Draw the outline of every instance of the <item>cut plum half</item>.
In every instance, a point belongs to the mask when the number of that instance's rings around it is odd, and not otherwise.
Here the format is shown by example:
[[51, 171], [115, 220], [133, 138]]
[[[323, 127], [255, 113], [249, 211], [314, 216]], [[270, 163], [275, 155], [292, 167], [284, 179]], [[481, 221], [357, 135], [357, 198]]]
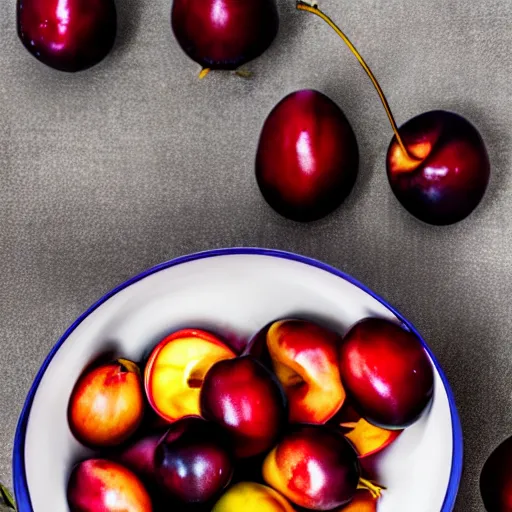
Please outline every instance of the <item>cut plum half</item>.
[[172, 422], [189, 415], [200, 415], [199, 399], [200, 392], [206, 373], [216, 362], [236, 357], [235, 353], [218, 337], [206, 331], [194, 329], [183, 329], [170, 334], [155, 347], [150, 355], [145, 369], [144, 382], [148, 401], [157, 414], [167, 421]]

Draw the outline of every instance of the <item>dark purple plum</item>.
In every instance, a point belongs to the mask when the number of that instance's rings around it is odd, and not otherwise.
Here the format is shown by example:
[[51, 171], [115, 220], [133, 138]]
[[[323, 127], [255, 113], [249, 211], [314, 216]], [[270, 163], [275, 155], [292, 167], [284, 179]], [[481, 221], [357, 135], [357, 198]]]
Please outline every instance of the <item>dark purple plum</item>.
[[115, 41], [117, 30], [117, 15], [114, 0], [17, 0], [17, 29], [19, 38], [26, 49], [37, 59], [48, 66], [61, 71], [70, 72], [82, 71], [95, 65], [105, 58], [112, 48]]
[[299, 90], [288, 95], [279, 102], [270, 113], [264, 123], [259, 140], [256, 157], [256, 181], [265, 200], [274, 210], [283, 216], [294, 221], [307, 222], [322, 218], [337, 208], [351, 192], [357, 178], [359, 159], [357, 140], [349, 122], [339, 107], [329, 98], [317, 90]]
[[418, 155], [417, 160], [405, 155], [394, 137], [389, 147], [387, 157], [387, 174], [393, 192], [401, 204], [415, 217], [427, 223], [437, 225], [446, 225], [455, 223], [467, 217], [478, 205], [484, 196], [490, 177], [490, 162], [483, 139], [475, 127], [467, 120], [461, 116], [451, 112], [438, 110], [423, 113], [405, 123], [400, 129], [400, 135], [410, 155]]
[[176, 39], [186, 54], [205, 69], [217, 69], [230, 70], [235, 69], [259, 56], [269, 47], [276, 37], [279, 26], [279, 16], [275, 0], [174, 0], [172, 5], [171, 26]]
[[203, 417], [219, 424], [229, 433], [233, 440], [235, 455], [239, 458], [253, 457], [270, 449], [275, 443], [286, 424], [288, 414], [286, 397], [280, 383], [272, 372], [250, 355], [246, 355], [228, 360], [220, 361], [213, 365], [205, 376], [200, 396], [200, 410]]
[[509, 437], [495, 448], [484, 464], [480, 476], [480, 491], [485, 508], [487, 512], [510, 512], [512, 509], [512, 437]]
[[173, 423], [158, 445], [155, 451], [155, 464], [157, 481], [168, 496], [184, 504], [200, 504], [207, 503], [221, 492], [229, 483], [233, 474], [233, 460], [229, 440], [220, 427], [197, 416], [187, 416]]

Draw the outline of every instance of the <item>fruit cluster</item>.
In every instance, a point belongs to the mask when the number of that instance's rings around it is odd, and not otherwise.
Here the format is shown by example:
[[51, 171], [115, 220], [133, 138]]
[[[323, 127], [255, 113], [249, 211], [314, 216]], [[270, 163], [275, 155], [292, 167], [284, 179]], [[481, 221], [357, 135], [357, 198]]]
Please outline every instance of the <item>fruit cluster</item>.
[[96, 456], [75, 464], [66, 489], [71, 512], [185, 510], [224, 512], [288, 512], [310, 510], [342, 512], [375, 511], [382, 488], [372, 481], [370, 458], [384, 449], [421, 416], [432, 400], [434, 381], [433, 368], [420, 340], [410, 331], [391, 321], [367, 317], [353, 325], [344, 336], [311, 320], [290, 318], [273, 321], [244, 343], [233, 343], [201, 329], [184, 329], [171, 333], [155, 346], [143, 363], [143, 372], [136, 363], [125, 359], [95, 363], [82, 373], [71, 394], [68, 411], [70, 430], [81, 443], [98, 451]]

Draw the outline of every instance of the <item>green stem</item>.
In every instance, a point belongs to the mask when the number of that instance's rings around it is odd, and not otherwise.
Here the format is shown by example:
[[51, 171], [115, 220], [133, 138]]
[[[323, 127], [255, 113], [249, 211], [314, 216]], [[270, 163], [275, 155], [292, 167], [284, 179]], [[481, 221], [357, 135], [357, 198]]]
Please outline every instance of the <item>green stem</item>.
[[0, 483], [0, 496], [3, 501], [8, 507], [15, 511], [17, 510], [16, 508], [15, 501], [11, 493], [7, 487]]

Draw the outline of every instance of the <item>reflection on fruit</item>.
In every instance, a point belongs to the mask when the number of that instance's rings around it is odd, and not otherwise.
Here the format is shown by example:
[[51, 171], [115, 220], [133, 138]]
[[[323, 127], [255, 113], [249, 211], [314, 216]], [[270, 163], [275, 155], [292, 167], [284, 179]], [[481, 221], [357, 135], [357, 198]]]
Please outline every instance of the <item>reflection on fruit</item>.
[[335, 424], [339, 425], [346, 438], [350, 440], [358, 453], [360, 459], [375, 455], [390, 445], [401, 434], [402, 430], [390, 430], [375, 426], [369, 423], [364, 419], [349, 405], [345, 403], [342, 409], [335, 417]]
[[185, 417], [172, 424], [167, 433], [157, 447], [155, 453], [155, 465], [159, 484], [167, 492], [170, 497], [177, 499], [183, 503], [204, 503], [217, 496], [229, 483], [232, 477], [233, 465], [228, 439], [222, 429], [215, 424], [198, 417]]
[[358, 144], [350, 124], [341, 110], [330, 98], [315, 90], [300, 90], [288, 95], [277, 104], [266, 119], [260, 135], [256, 158], [256, 175], [257, 183], [264, 198], [271, 207], [280, 214], [292, 220], [305, 222], [319, 219], [336, 209], [350, 193], [356, 181], [359, 162]]
[[70, 428], [77, 439], [87, 445], [97, 447], [106, 447], [118, 445], [128, 439], [136, 430], [142, 421], [144, 413], [144, 394], [139, 369], [133, 362], [124, 359], [120, 359], [115, 362], [108, 364], [104, 364], [90, 370], [86, 370], [75, 385], [69, 402], [68, 417]]
[[288, 397], [290, 411], [289, 422], [321, 424], [330, 419], [340, 408], [345, 398], [345, 393], [341, 381], [338, 366], [338, 355], [341, 339], [339, 335], [309, 321], [292, 319], [275, 321], [267, 331], [267, 344], [274, 370]]
[[171, 24], [176, 39], [186, 54], [205, 69], [235, 69], [259, 56], [270, 46], [277, 34], [279, 25], [279, 17], [275, 0], [212, 0], [174, 0], [172, 5]]
[[294, 512], [293, 508], [285, 498], [273, 489], [267, 486], [251, 482], [242, 482], [233, 486], [227, 491], [223, 495], [213, 508], [212, 512], [233, 512], [237, 511], [248, 512]]
[[257, 455], [271, 448], [275, 443], [287, 420], [286, 398], [280, 384], [272, 373], [259, 362], [251, 356], [244, 356], [218, 362], [206, 374], [200, 398], [202, 416], [221, 425], [230, 435], [233, 440], [237, 457], [249, 457]]
[[152, 407], [161, 417], [170, 422], [188, 415], [199, 415], [199, 394], [207, 371], [218, 361], [235, 357], [235, 353], [229, 348], [217, 337], [205, 331], [193, 329], [185, 329], [170, 334], [153, 349], [145, 368], [144, 380], [147, 397]]
[[275, 448], [271, 451], [265, 460], [263, 468], [263, 476], [267, 483], [297, 505], [314, 510], [328, 511], [346, 504], [353, 498], [358, 486], [369, 486], [377, 496], [381, 490], [361, 478], [360, 468], [356, 451], [339, 430], [324, 426], [312, 425], [298, 425], [291, 429]]
[[454, 113], [445, 111], [431, 111], [419, 115], [405, 123], [400, 129], [400, 134], [411, 156], [418, 156], [417, 160], [404, 153], [394, 137], [389, 146], [387, 158], [387, 174], [393, 192], [402, 205], [413, 215], [424, 222], [439, 225], [452, 224], [465, 218], [477, 207], [484, 195], [490, 178], [490, 164], [486, 148], [482, 139], [475, 127], [464, 118]]
[[117, 20], [116, 7], [113, 0], [17, 0], [17, 28], [18, 36], [25, 48], [37, 59], [43, 63], [55, 69], [67, 72], [75, 72], [87, 69], [97, 64], [110, 52], [115, 40], [117, 28]]
[[141, 482], [134, 473], [119, 464], [103, 459], [90, 459], [77, 464], [73, 469], [68, 484], [67, 494], [68, 502], [71, 512], [152, 512], [153, 508], [149, 495]]
[[480, 491], [486, 512], [510, 512], [512, 509], [512, 436], [504, 441], [493, 451], [484, 464], [480, 477]]
[[389, 429], [403, 429], [416, 421], [426, 408], [432, 399], [434, 382], [433, 368], [428, 356], [419, 339], [411, 332], [388, 320], [375, 318], [369, 318], [356, 323], [345, 336], [340, 351], [340, 368], [343, 385], [353, 401], [355, 407], [362, 417], [374, 425]]

